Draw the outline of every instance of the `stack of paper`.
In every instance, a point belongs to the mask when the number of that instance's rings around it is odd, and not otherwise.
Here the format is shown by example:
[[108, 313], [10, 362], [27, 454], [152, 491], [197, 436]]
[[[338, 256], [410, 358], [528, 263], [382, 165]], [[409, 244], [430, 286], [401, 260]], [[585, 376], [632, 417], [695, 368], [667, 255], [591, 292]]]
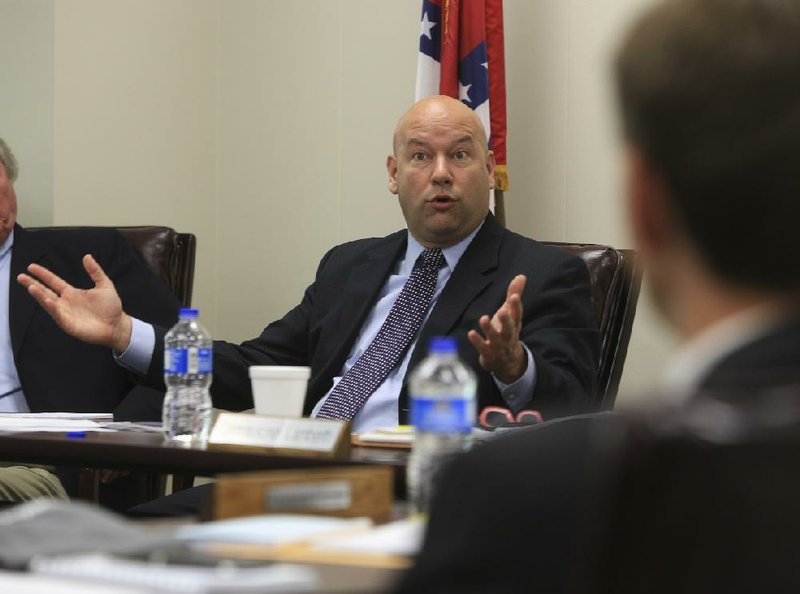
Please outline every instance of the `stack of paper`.
[[355, 443], [362, 445], [390, 446], [399, 447], [409, 447], [413, 444], [414, 436], [414, 431], [413, 427], [406, 425], [392, 427], [378, 428], [370, 432], [358, 434], [356, 437]]

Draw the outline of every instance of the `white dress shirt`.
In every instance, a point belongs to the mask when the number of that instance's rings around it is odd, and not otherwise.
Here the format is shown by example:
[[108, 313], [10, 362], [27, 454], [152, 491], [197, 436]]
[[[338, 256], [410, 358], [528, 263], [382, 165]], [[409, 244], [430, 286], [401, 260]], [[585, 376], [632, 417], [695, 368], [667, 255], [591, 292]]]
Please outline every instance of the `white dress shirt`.
[[0, 412], [29, 412], [29, 408], [23, 393], [13, 357], [10, 333], [10, 317], [9, 304], [11, 252], [13, 246], [14, 230], [0, 246], [0, 311], [2, 315], [0, 315]]

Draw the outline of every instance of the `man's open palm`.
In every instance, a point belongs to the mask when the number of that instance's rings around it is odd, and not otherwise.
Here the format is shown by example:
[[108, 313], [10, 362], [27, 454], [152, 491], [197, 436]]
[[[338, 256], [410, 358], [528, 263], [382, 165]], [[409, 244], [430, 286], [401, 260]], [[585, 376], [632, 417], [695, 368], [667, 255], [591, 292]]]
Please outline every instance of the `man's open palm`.
[[130, 319], [123, 310], [121, 301], [113, 283], [90, 254], [83, 257], [83, 267], [96, 286], [90, 289], [77, 289], [46, 268], [37, 264], [31, 264], [28, 268], [29, 274], [20, 274], [17, 279], [67, 334], [86, 342], [107, 346], [121, 352], [127, 348], [130, 339], [131, 323]]

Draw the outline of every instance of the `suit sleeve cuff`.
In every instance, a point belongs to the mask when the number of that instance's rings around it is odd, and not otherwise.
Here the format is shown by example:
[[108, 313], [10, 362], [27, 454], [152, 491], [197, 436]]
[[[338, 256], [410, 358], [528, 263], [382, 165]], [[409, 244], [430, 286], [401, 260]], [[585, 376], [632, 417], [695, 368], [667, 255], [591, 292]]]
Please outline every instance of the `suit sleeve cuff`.
[[536, 368], [535, 361], [528, 347], [523, 343], [521, 343], [527, 358], [527, 364], [526, 369], [522, 377], [512, 384], [505, 384], [492, 374], [495, 383], [501, 393], [501, 395], [508, 408], [515, 414], [521, 410], [531, 401], [536, 383]]
[[132, 318], [132, 327], [130, 344], [124, 353], [119, 353], [114, 350], [114, 357], [117, 363], [130, 370], [143, 375], [147, 373], [152, 357], [155, 345], [155, 334], [152, 325], [143, 322], [135, 318]]

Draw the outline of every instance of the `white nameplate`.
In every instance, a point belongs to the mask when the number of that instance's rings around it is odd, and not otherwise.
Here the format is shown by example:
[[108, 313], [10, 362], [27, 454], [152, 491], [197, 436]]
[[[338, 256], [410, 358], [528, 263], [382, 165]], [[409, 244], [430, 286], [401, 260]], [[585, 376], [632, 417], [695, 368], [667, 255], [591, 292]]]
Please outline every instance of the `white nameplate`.
[[[349, 442], [348, 422], [338, 420], [276, 417], [262, 415], [220, 412], [209, 437], [209, 444], [249, 446], [277, 449], [299, 450], [322, 453], [335, 453], [341, 442]], [[347, 436], [348, 440], [343, 440], [342, 436]]]

